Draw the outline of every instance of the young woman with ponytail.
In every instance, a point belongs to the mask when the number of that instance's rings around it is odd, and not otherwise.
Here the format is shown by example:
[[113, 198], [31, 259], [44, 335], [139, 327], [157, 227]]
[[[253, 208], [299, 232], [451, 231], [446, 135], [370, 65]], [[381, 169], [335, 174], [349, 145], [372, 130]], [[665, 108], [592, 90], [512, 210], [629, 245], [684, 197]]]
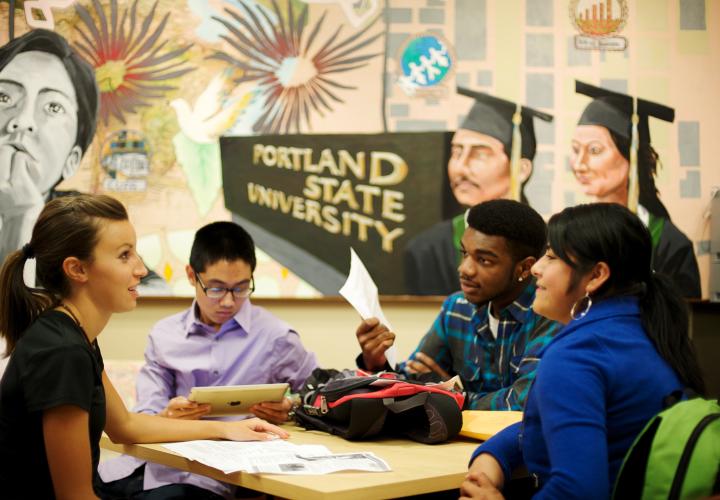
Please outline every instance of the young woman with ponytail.
[[[287, 437], [286, 432], [259, 419], [230, 422], [179, 420], [128, 412], [103, 370], [103, 361], [96, 339], [113, 313], [131, 311], [136, 305], [138, 282], [147, 272], [135, 250], [136, 236], [124, 207], [116, 199], [101, 195], [78, 195], [55, 199], [44, 207], [33, 229], [31, 242], [8, 256], [0, 272], [0, 334], [5, 339], [10, 360], [0, 384], [0, 494], [5, 499], [43, 498], [96, 499], [92, 486], [99, 458], [99, 440], [103, 429], [114, 442], [127, 443], [175, 441], [197, 439], [264, 440], [276, 436]], [[28, 259], [35, 259], [38, 288], [28, 288], [23, 281], [23, 268]]]
[[597, 203], [568, 208], [550, 218], [548, 226], [548, 250], [531, 269], [537, 281], [536, 297], [532, 307], [537, 313], [566, 325], [542, 354], [534, 385], [529, 394], [522, 423], [509, 427], [480, 446], [474, 453], [469, 473], [462, 487], [463, 496], [474, 498], [502, 498], [500, 491], [516, 467], [525, 464], [533, 482], [523, 493], [539, 498], [608, 498], [624, 456], [635, 438], [652, 416], [662, 410], [664, 397], [679, 389], [689, 388], [700, 394], [704, 393], [704, 384], [688, 334], [688, 317], [685, 304], [668, 278], [651, 269], [652, 244], [650, 234], [642, 222], [624, 206], [611, 203]]

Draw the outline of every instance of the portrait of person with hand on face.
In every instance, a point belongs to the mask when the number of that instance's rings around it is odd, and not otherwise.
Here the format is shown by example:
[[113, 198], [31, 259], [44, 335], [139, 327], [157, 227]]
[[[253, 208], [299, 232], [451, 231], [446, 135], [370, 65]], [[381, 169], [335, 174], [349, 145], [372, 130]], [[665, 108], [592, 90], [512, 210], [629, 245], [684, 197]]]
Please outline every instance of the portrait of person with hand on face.
[[63, 180], [74, 174], [91, 142], [95, 131], [99, 94], [93, 69], [75, 52], [61, 35], [48, 30], [36, 29], [12, 40], [0, 48], [0, 261], [29, 241], [33, 225], [44, 204], [54, 196], [54, 188]]

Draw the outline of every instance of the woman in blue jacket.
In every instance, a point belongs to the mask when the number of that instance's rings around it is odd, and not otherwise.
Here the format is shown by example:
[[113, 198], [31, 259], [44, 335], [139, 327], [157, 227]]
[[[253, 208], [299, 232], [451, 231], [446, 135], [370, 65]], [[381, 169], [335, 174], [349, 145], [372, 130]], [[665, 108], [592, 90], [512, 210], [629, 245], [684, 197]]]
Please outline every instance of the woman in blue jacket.
[[515, 468], [525, 464], [533, 483], [524, 494], [536, 494], [535, 498], [608, 498], [624, 456], [635, 438], [650, 418], [663, 408], [663, 398], [675, 390], [687, 387], [704, 394], [704, 384], [688, 335], [688, 318], [685, 304], [665, 277], [654, 272], [651, 267], [652, 244], [649, 232], [640, 220], [626, 208], [618, 204], [598, 203], [567, 208], [551, 218], [548, 227], [548, 250], [532, 269], [537, 281], [537, 292], [533, 307], [536, 312], [567, 325], [545, 350], [526, 404], [523, 422], [509, 427], [480, 446], [473, 455], [469, 473], [462, 487], [463, 496], [474, 498], [502, 498], [501, 490]]

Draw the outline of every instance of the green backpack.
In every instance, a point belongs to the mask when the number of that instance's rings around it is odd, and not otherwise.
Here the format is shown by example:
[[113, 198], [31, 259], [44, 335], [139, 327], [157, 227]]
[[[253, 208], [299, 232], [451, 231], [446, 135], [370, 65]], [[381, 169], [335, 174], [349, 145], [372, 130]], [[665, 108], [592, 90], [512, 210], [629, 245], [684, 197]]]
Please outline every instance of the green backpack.
[[720, 493], [720, 401], [696, 398], [679, 402], [657, 414], [646, 426], [634, 442], [623, 462], [613, 492], [613, 498], [617, 500], [634, 499], [652, 500], [659, 499], [697, 499]]

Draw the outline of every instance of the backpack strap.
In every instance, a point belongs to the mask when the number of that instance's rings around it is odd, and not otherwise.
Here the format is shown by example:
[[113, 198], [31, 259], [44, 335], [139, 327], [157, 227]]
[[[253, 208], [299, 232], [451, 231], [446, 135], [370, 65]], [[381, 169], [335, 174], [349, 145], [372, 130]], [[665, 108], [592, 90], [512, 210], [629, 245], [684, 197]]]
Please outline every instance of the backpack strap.
[[384, 398], [383, 403], [386, 408], [394, 413], [400, 413], [419, 406], [423, 406], [426, 402], [429, 396], [430, 392], [421, 392], [403, 400], [397, 401], [393, 398]]

